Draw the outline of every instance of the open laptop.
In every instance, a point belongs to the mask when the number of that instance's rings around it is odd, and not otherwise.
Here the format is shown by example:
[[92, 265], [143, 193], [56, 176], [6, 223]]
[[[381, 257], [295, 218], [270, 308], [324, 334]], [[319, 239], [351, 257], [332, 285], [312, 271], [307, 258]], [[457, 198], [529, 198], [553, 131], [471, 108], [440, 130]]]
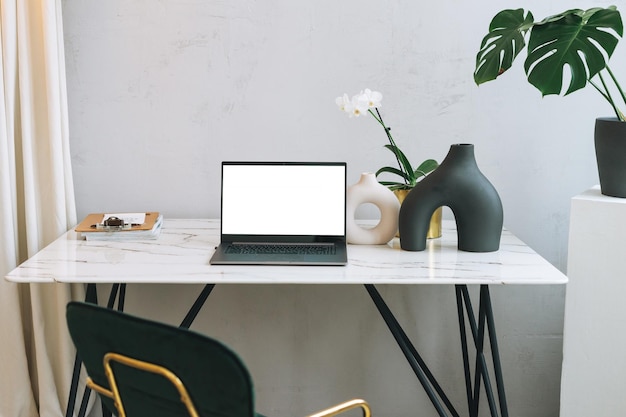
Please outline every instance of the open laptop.
[[321, 163], [283, 162], [222, 162], [221, 200], [221, 241], [210, 261], [211, 264], [268, 264], [301, 265], [345, 265], [347, 261], [346, 238], [346, 162]]

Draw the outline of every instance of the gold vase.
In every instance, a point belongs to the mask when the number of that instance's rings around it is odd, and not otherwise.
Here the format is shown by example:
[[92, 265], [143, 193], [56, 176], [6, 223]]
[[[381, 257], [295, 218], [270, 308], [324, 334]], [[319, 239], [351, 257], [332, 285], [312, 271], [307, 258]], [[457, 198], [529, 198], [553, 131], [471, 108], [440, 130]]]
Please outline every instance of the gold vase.
[[[442, 207], [438, 207], [434, 212], [431, 218], [427, 235], [427, 239], [439, 238], [442, 234]], [[395, 190], [393, 191], [396, 196], [402, 205], [402, 203], [406, 196], [411, 190], [409, 189], [401, 189], [399, 190]], [[396, 237], [399, 237], [399, 231], [396, 235]]]

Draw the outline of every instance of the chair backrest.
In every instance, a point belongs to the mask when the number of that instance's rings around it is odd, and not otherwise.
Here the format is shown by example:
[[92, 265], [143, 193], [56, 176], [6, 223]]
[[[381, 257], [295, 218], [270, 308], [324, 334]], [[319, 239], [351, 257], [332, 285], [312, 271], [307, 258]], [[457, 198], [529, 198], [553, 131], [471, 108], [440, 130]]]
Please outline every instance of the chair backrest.
[[[181, 379], [200, 417], [254, 417], [254, 394], [251, 378], [244, 364], [234, 352], [218, 341], [192, 331], [144, 319], [88, 303], [71, 302], [67, 306], [66, 316], [70, 333], [80, 358], [94, 383], [109, 390], [113, 389], [107, 379], [103, 362], [105, 354], [112, 353], [165, 368]], [[127, 417], [145, 416], [156, 417], [189, 415], [177, 389], [163, 376], [121, 363], [113, 358], [111, 365]], [[103, 395], [101, 399], [112, 412], [117, 413], [113, 400]]]

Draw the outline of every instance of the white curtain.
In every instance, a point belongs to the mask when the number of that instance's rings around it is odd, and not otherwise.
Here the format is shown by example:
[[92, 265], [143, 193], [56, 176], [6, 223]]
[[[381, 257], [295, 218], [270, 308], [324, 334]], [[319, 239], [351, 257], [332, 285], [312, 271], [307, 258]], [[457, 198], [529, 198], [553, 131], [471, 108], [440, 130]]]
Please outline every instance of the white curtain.
[[76, 218], [70, 158], [61, 9], [61, 0], [0, 0], [0, 133], [0, 342], [0, 417], [64, 416], [75, 350], [67, 334], [64, 316], [65, 304], [72, 298], [82, 298], [82, 288], [58, 284], [15, 284], [4, 281], [4, 275], [74, 225]]

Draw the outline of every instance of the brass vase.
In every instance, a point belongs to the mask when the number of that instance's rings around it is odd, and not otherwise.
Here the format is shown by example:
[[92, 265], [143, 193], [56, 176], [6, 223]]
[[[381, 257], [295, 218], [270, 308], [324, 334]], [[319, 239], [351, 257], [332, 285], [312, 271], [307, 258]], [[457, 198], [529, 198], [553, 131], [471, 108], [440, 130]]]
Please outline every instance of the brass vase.
[[[427, 239], [439, 238], [442, 234], [442, 213], [443, 209], [444, 208], [440, 207], [435, 210], [431, 218], [429, 228], [427, 234]], [[405, 198], [411, 190], [409, 189], [401, 189], [399, 190], [395, 190], [393, 191], [396, 196], [400, 202], [401, 205]], [[396, 235], [396, 237], [399, 237], [399, 231]]]

